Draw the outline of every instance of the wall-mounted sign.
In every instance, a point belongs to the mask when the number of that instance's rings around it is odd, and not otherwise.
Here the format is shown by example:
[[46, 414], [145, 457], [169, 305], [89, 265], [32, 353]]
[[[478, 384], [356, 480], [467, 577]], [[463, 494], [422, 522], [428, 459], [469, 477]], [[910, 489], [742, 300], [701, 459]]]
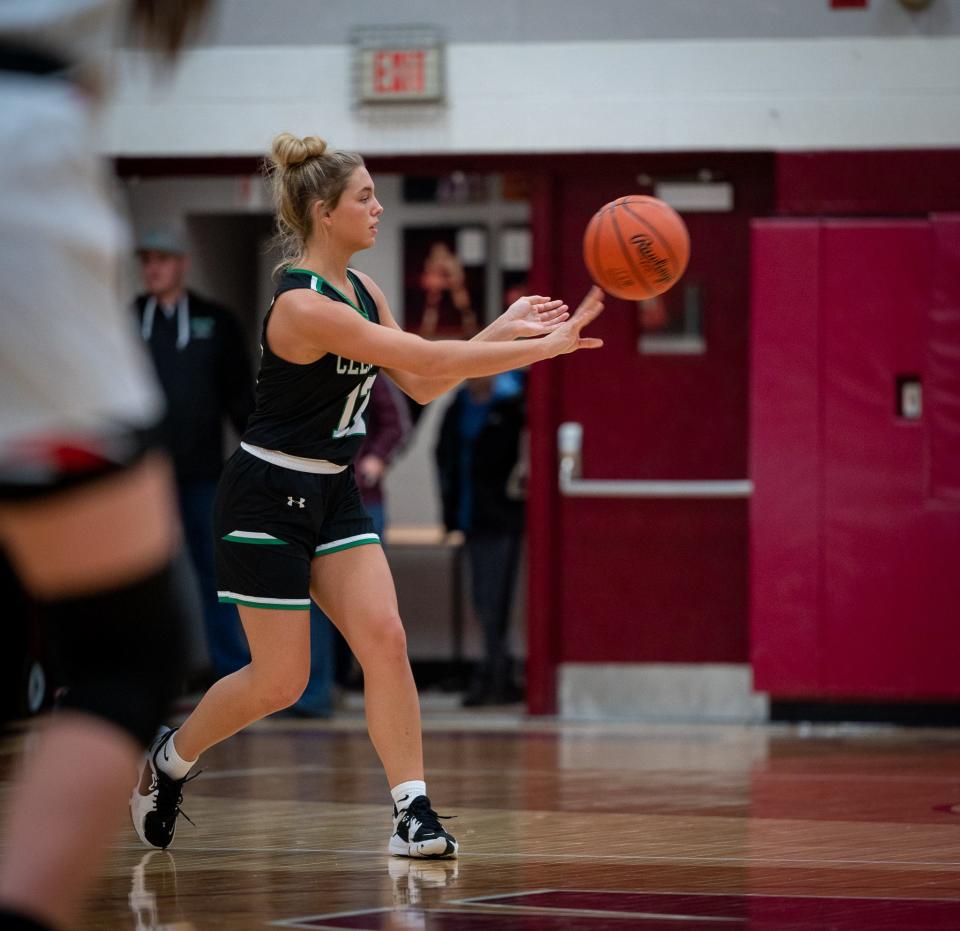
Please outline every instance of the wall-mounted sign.
[[445, 88], [444, 73], [444, 45], [438, 29], [425, 26], [393, 27], [359, 27], [352, 33], [355, 104], [362, 105], [389, 103], [438, 103], [443, 101]]

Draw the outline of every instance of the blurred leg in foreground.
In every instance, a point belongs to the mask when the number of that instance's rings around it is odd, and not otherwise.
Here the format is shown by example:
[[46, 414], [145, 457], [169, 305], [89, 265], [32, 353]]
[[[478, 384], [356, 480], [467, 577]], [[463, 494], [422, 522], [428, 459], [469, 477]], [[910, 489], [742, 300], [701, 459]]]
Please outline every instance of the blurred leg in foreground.
[[125, 814], [126, 798], [142, 751], [161, 719], [179, 683], [179, 634], [174, 580], [169, 566], [177, 535], [168, 469], [162, 458], [153, 453], [128, 470], [37, 500], [4, 504], [0, 510], [0, 534], [23, 581], [39, 601], [44, 624], [63, 656], [67, 690], [62, 706], [41, 727], [24, 760], [10, 798], [7, 819], [3, 829], [5, 853], [0, 866], [0, 909], [6, 908], [54, 928], [69, 927]]

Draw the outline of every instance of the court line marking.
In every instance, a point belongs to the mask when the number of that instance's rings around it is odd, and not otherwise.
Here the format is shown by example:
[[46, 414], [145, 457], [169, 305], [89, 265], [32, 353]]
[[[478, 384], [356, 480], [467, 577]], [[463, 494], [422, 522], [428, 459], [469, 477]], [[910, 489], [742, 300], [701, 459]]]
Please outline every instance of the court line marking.
[[[802, 864], [831, 865], [898, 866], [916, 866], [960, 869], [960, 862], [938, 861], [838, 859], [707, 856], [700, 857], [663, 855], [597, 854], [572, 853], [568, 854], [524, 854], [471, 852], [458, 858], [462, 861], [476, 859], [506, 859], [532, 861], [611, 861], [723, 863], [739, 863], [755, 865]], [[367, 855], [381, 857], [385, 852], [381, 849], [292, 847], [195, 847], [179, 848], [177, 853], [238, 853], [327, 854], [337, 856]], [[142, 851], [142, 845], [117, 845], [113, 850]], [[942, 901], [955, 901], [950, 898]]]
[[269, 923], [269, 926], [301, 928], [309, 928], [313, 931], [324, 931], [325, 927], [329, 931], [344, 931], [344, 929], [331, 929], [331, 926], [305, 925], [304, 922], [321, 920], [325, 921], [335, 919], [366, 915], [380, 914], [397, 910], [392, 907], [373, 907], [357, 910], [334, 913], [323, 913], [315, 915], [301, 916], [296, 918], [277, 920]]
[[[960, 904], [959, 899], [936, 899], [909, 897], [893, 898], [830, 895], [826, 896], [762, 893], [647, 891], [643, 890], [575, 889], [544, 888], [472, 897], [448, 901], [448, 905], [469, 907], [473, 905], [520, 914], [536, 913], [545, 916], [571, 916], [676, 921], [699, 921], [721, 923], [742, 922], [742, 917], [668, 914], [652, 912], [629, 912], [517, 905], [506, 902], [500, 903], [494, 900], [561, 892], [596, 894], [703, 897], [785, 899], [816, 901], [835, 900], [887, 903], [892, 902], [926, 902], [946, 904]], [[318, 931], [341, 931], [329, 925], [304, 924], [307, 922], [325, 921], [358, 916], [371, 916], [397, 911], [415, 911], [424, 915], [440, 914], [463, 915], [463, 910], [447, 908], [400, 908], [388, 907], [376, 907], [333, 913], [324, 913], [270, 922], [270, 926], [279, 927], [308, 928]], [[482, 914], [473, 909], [466, 914]]]
[[[835, 776], [820, 774], [777, 774], [761, 773], [763, 780], [778, 781], [805, 780], [827, 782], [895, 782], [950, 783], [960, 788], [960, 780], [955, 773], [943, 776], [875, 775], [840, 774]], [[382, 774], [382, 767], [336, 767], [319, 764], [304, 764], [296, 766], [280, 767], [256, 767], [219, 770], [204, 769], [205, 781], [218, 778], [242, 778], [246, 776], [275, 775], [328, 772], [333, 773], [361, 773]], [[595, 772], [607, 776], [615, 772], [628, 773], [632, 779], [647, 774], [702, 776], [715, 779], [718, 774], [729, 777], [728, 781], [745, 781], [753, 774], [749, 771], [733, 772], [723, 769], [710, 770], [632, 769], [602, 769], [577, 768], [558, 770], [564, 774], [587, 775]], [[524, 774], [537, 774], [556, 775], [557, 770], [523, 769]], [[433, 768], [430, 773], [462, 775], [462, 770]], [[501, 767], [488, 770], [474, 769], [475, 772], [504, 772]]]
[[[689, 915], [639, 911], [632, 912], [622, 911], [609, 911], [590, 909], [562, 908], [543, 906], [526, 906], [520, 905], [480, 903], [485, 907], [499, 909], [519, 914], [533, 913], [542, 916], [564, 916], [628, 918], [646, 920], [711, 922], [720, 924], [735, 922], [742, 925], [743, 917], [726, 917], [703, 915]], [[456, 901], [449, 904], [469, 904], [469, 902]], [[477, 913], [473, 910], [470, 914]]]
[[[532, 725], [526, 712], [462, 712], [454, 699], [441, 706], [424, 706], [423, 730], [439, 736], [461, 736], [464, 732], [496, 738], [614, 740], [637, 742], [657, 742], [665, 738], [673, 745], [703, 745], [728, 748], [738, 745], [755, 746], [759, 740], [789, 738], [805, 742], [868, 744], [887, 750], [890, 743], [907, 744], [907, 749], [925, 748], [931, 744], [955, 746], [960, 738], [960, 727], [930, 727], [910, 728], [894, 724], [829, 724], [793, 725], [780, 722], [707, 724], [688, 718], [652, 721], [587, 721], [545, 716]], [[362, 699], [339, 710], [336, 718], [326, 720], [319, 731], [323, 736], [367, 734]], [[289, 722], [262, 719], [244, 729], [245, 734], [291, 736], [314, 732], [311, 725], [296, 727]]]
[[[633, 889], [627, 890], [607, 889], [559, 888], [555, 887], [506, 893], [500, 893], [483, 896], [472, 896], [466, 899], [450, 900], [450, 904], [466, 904], [494, 899], [559, 892], [570, 892], [590, 894], [605, 893], [674, 896], [702, 896], [707, 897], [720, 896], [732, 898], [772, 898], [807, 899], [815, 901], [832, 900], [872, 901], [883, 902], [897, 901], [910, 902], [935, 902], [951, 904], [960, 904], [960, 899], [910, 897], [894, 898], [886, 897], [837, 895], [817, 896], [806, 894], [788, 894], [753, 892], [696, 892]], [[508, 905], [490, 907], [513, 907]], [[512, 906], [518, 908], [527, 906]]]
[[[307, 928], [313, 931], [345, 931], [342, 926], [306, 924], [306, 922], [321, 921], [325, 922], [343, 918], [378, 915], [393, 912], [416, 912], [426, 917], [436, 915], [478, 916], [485, 913], [474, 909], [373, 907], [353, 911], [303, 916], [270, 922], [270, 926], [280, 927]], [[537, 913], [543, 917], [564, 916], [574, 916], [625, 919], [692, 921], [690, 920], [720, 923], [734, 922], [741, 923], [743, 917], [721, 918], [702, 916], [667, 915], [657, 913], [633, 912], [610, 912], [579, 909], [538, 909], [534, 907], [516, 906], [511, 912], [519, 915]], [[509, 910], [511, 905], [489, 906]], [[366, 931], [366, 929], [355, 929], [355, 931]]]

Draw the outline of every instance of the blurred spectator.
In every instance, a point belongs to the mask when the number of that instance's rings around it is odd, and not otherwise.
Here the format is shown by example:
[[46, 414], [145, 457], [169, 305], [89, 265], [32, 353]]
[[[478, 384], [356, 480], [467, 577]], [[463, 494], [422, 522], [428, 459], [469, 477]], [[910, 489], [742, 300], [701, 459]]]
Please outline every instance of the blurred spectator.
[[468, 379], [444, 413], [436, 453], [446, 531], [463, 531], [470, 568], [472, 605], [483, 632], [484, 656], [463, 702], [465, 707], [521, 701], [523, 691], [517, 686], [508, 644], [508, 630], [523, 534], [525, 463], [523, 452], [525, 413], [523, 373], [515, 371], [492, 377]]
[[367, 429], [366, 438], [358, 453], [356, 469], [359, 488], [364, 505], [374, 523], [375, 530], [382, 538], [387, 524], [387, 512], [382, 480], [391, 462], [404, 447], [410, 431], [410, 419], [402, 394], [389, 379], [378, 379], [374, 384], [369, 405], [365, 414]]
[[[375, 532], [383, 539], [387, 518], [382, 481], [392, 460], [403, 448], [411, 428], [407, 406], [398, 389], [388, 379], [378, 378], [374, 383], [369, 404], [364, 414], [366, 437], [356, 458], [356, 476], [363, 503], [373, 522]], [[305, 692], [290, 711], [294, 716], [327, 717], [332, 713], [334, 680], [344, 687], [359, 687], [362, 681], [359, 668], [345, 640], [315, 603], [311, 603], [311, 676]]]
[[186, 541], [200, 589], [212, 672], [219, 678], [249, 663], [249, 655], [237, 615], [231, 605], [218, 603], [213, 564], [212, 515], [217, 480], [224, 462], [225, 432], [227, 421], [241, 434], [253, 407], [253, 381], [251, 365], [240, 324], [231, 312], [184, 287], [190, 261], [183, 239], [173, 230], [159, 229], [142, 235], [136, 245], [145, 292], [135, 300], [142, 337], [147, 345], [167, 401], [165, 435], [174, 463], [180, 508]]
[[[446, 332], [448, 325], [441, 327], [441, 312], [445, 296], [448, 296], [458, 316], [457, 328], [461, 338], [469, 340], [477, 334], [479, 328], [477, 316], [474, 310], [464, 267], [458, 256], [445, 241], [437, 240], [430, 245], [419, 276], [419, 288], [423, 298], [423, 309], [418, 330], [419, 335], [429, 340], [451, 335]], [[412, 398], [404, 396], [412, 426], [417, 424], [425, 408]]]
[[445, 242], [437, 241], [431, 247], [425, 260], [421, 277], [421, 287], [424, 297], [424, 309], [419, 334], [425, 338], [435, 338], [438, 328], [441, 301], [445, 293], [449, 294], [455, 308], [459, 314], [462, 338], [471, 339], [478, 330], [477, 318], [472, 306], [463, 265], [458, 257]]

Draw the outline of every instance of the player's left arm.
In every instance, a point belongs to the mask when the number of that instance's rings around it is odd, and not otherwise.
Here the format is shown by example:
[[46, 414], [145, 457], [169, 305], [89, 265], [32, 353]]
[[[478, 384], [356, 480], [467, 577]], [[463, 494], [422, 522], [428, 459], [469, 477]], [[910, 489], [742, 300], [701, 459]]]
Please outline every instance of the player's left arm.
[[[473, 336], [471, 341], [510, 341], [520, 338], [532, 338], [544, 336], [566, 321], [570, 316], [568, 306], [561, 301], [538, 295], [521, 297], [483, 330]], [[455, 387], [463, 379], [432, 378], [394, 369], [385, 371], [401, 390], [420, 404], [425, 404]], [[352, 269], [362, 281], [377, 303], [381, 324], [398, 330], [402, 329], [393, 316], [386, 298], [379, 286], [365, 273]]]

